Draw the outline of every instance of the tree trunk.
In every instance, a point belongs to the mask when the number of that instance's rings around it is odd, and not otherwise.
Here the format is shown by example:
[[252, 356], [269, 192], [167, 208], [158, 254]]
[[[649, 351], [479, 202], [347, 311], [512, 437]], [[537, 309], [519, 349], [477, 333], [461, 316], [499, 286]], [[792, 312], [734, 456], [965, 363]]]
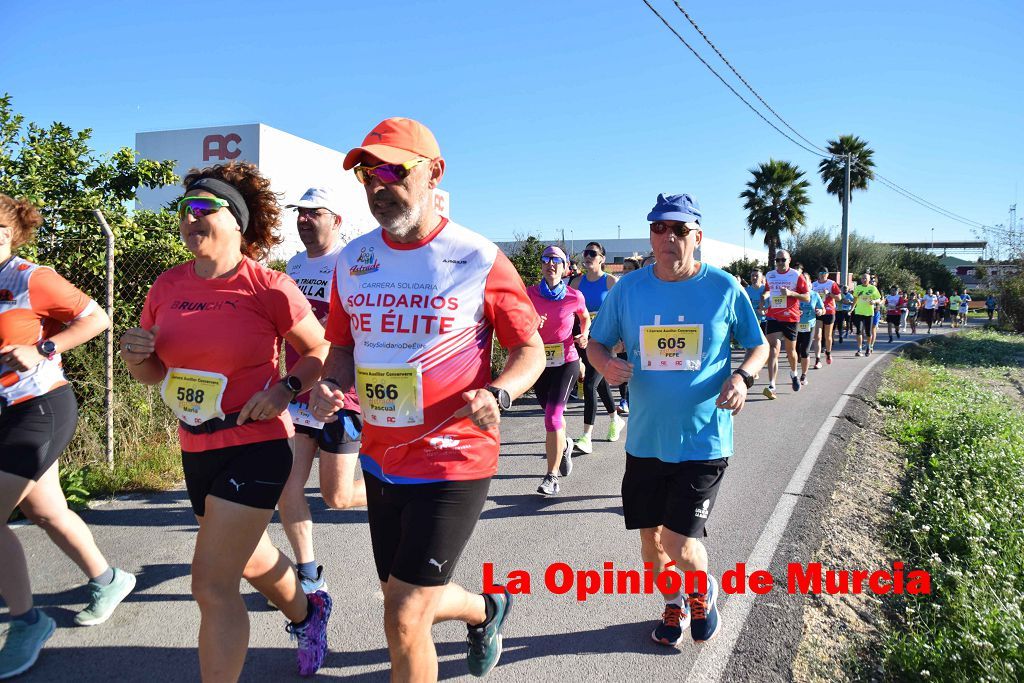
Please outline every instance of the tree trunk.
[[771, 270], [775, 266], [774, 261], [777, 247], [774, 240], [769, 240], [768, 247], [768, 263], [766, 269], [766, 273]]

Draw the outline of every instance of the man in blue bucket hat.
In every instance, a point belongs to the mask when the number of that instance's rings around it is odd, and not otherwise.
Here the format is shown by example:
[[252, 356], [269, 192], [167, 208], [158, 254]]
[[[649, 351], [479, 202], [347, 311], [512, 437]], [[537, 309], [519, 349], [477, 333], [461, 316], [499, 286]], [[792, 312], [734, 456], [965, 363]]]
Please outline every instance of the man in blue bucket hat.
[[[742, 408], [755, 373], [763, 367], [769, 349], [750, 302], [732, 275], [695, 259], [694, 254], [702, 239], [701, 210], [691, 194], [660, 195], [648, 216], [655, 264], [624, 276], [609, 293], [591, 332], [590, 348], [594, 366], [613, 384], [629, 381], [631, 417], [626, 443], [627, 462], [622, 487], [625, 528], [640, 530], [642, 560], [652, 563], [655, 573], [675, 572], [666, 566], [672, 562], [685, 572], [708, 572], [708, 557], [701, 539], [733, 447], [732, 419]], [[687, 625], [695, 642], [706, 642], [718, 633], [720, 625], [717, 607], [718, 585], [712, 576], [687, 588], [677, 575], [663, 585], [679, 588], [664, 596], [665, 610], [650, 637], [660, 644], [677, 646]], [[739, 368], [731, 368], [730, 339], [734, 337], [747, 352]], [[610, 351], [620, 340], [624, 342], [628, 360], [617, 359]]]

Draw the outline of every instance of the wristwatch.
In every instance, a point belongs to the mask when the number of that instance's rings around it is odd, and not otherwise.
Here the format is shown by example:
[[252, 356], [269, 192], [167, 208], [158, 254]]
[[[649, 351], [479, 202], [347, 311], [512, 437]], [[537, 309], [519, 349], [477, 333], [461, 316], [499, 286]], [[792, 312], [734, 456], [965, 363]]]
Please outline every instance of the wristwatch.
[[48, 360], [53, 360], [56, 354], [56, 344], [52, 341], [48, 339], [42, 339], [36, 346], [37, 351]]
[[292, 394], [292, 399], [293, 401], [302, 390], [302, 381], [294, 375], [288, 375], [281, 380], [281, 382]]
[[754, 377], [747, 372], [741, 369], [737, 369], [732, 373], [740, 375], [748, 389], [752, 388], [754, 383]]
[[511, 398], [509, 394], [506, 390], [489, 385], [484, 388], [491, 393], [495, 398], [500, 411], [503, 412], [511, 408]]

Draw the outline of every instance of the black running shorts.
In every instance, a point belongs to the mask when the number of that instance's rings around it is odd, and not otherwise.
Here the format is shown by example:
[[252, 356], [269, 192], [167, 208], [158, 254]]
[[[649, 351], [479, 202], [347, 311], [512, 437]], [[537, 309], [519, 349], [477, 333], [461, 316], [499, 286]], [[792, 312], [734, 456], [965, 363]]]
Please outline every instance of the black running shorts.
[[809, 349], [811, 338], [813, 334], [813, 329], [812, 331], [802, 332], [798, 332], [796, 347], [798, 358], [803, 359], [809, 357]]
[[705, 525], [712, 509], [728, 463], [727, 458], [676, 463], [668, 463], [655, 458], [640, 458], [627, 453], [627, 461], [621, 488], [625, 523], [626, 528], [631, 530], [663, 526], [679, 534], [692, 538], [706, 536]]
[[250, 507], [271, 510], [275, 509], [292, 468], [292, 452], [286, 438], [197, 452], [181, 452], [186, 485], [194, 513], [198, 516], [204, 516], [206, 499], [208, 495]]
[[392, 576], [404, 582], [419, 586], [441, 586], [449, 583], [459, 559], [477, 523], [488, 493], [490, 478], [465, 481], [448, 481], [417, 484], [395, 484], [383, 482], [372, 474], [364, 472], [371, 543], [379, 580], [385, 582]]
[[857, 334], [867, 335], [871, 334], [872, 324], [872, 314], [865, 315], [853, 314], [853, 325], [854, 329]]
[[309, 437], [315, 441], [320, 450], [334, 454], [357, 454], [359, 449], [362, 427], [361, 413], [343, 409], [338, 414], [338, 420], [325, 424], [323, 428], [316, 428], [304, 425], [295, 425], [295, 432]]
[[785, 339], [792, 341], [796, 340], [797, 336], [797, 330], [798, 326], [796, 322], [786, 322], [768, 318], [766, 321], [765, 336], [775, 333], [781, 333]]
[[886, 320], [887, 324], [890, 324], [898, 326], [900, 324], [901, 316], [900, 312], [893, 314], [886, 314]]
[[817, 321], [824, 325], [833, 325], [835, 321], [835, 313], [828, 313], [816, 317]]
[[53, 464], [72, 439], [78, 419], [77, 404], [70, 385], [63, 385], [43, 395], [6, 408], [0, 414], [0, 471], [36, 482]]

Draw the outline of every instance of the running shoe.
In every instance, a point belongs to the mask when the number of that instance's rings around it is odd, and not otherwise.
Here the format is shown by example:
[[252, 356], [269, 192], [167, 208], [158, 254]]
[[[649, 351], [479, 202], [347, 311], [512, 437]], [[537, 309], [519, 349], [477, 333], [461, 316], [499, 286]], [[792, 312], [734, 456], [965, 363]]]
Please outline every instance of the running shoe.
[[800, 377], [800, 384], [804, 386], [806, 386], [808, 382], [807, 379], [807, 375], [803, 373]]
[[830, 365], [832, 364], [832, 360], [831, 353], [830, 351], [826, 351], [826, 365]]
[[561, 476], [567, 476], [572, 472], [573, 466], [572, 460], [573, 444], [572, 440], [567, 438], [566, 443], [559, 466], [559, 471]]
[[762, 392], [764, 396], [771, 400], [776, 400], [777, 396], [775, 392], [774, 387], [768, 386]]
[[469, 672], [476, 677], [482, 677], [489, 673], [499, 661], [502, 650], [502, 628], [511, 611], [512, 605], [512, 595], [504, 588], [502, 594], [486, 594], [483, 599], [493, 601], [495, 609], [491, 619], [483, 624], [475, 627], [467, 625], [468, 631], [467, 640], [468, 646], [467, 661]]
[[593, 452], [593, 448], [591, 436], [588, 434], [576, 438], [574, 445], [575, 449], [585, 454], [589, 454]]
[[611, 420], [608, 431], [608, 441], [615, 442], [619, 440], [622, 430], [626, 423], [625, 420], [616, 413], [611, 414]]
[[620, 400], [617, 407], [617, 413], [624, 417], [629, 415], [629, 408], [627, 400]]
[[306, 619], [300, 624], [286, 624], [286, 630], [292, 637], [298, 641], [297, 660], [298, 672], [300, 676], [307, 677], [314, 675], [322, 665], [328, 648], [327, 639], [327, 624], [331, 613], [333, 601], [325, 591], [318, 591], [308, 596], [309, 604], [309, 611]]
[[546, 474], [537, 489], [537, 493], [538, 493], [544, 496], [553, 496], [559, 494], [560, 489], [557, 475], [550, 474]]
[[110, 584], [102, 586], [92, 581], [88, 583], [91, 595], [89, 605], [75, 616], [75, 623], [81, 626], [91, 626], [100, 624], [109, 619], [115, 609], [134, 588], [136, 584], [136, 578], [133, 574], [117, 568], [113, 568], [113, 578]]
[[874, 348], [869, 346], [866, 351], [864, 355], [868, 356], [872, 353], [873, 349]]
[[862, 351], [859, 347], [855, 353], [856, 358], [857, 357], [861, 357], [862, 355]]
[[30, 625], [20, 620], [11, 620], [6, 640], [0, 651], [0, 679], [10, 678], [26, 671], [34, 665], [44, 644], [54, 633], [56, 626], [55, 621], [39, 609], [38, 618], [35, 624]]
[[798, 392], [801, 386], [800, 381], [798, 377], [792, 374], [791, 379], [791, 384], [794, 392]]
[[900, 332], [897, 329], [896, 333], [896, 337], [897, 339], [901, 338]]
[[822, 363], [820, 359], [821, 358], [817, 358], [813, 366], [813, 369], [821, 369], [822, 367]]
[[892, 335], [889, 335], [888, 342], [889, 344], [893, 343], [893, 339]]
[[718, 633], [720, 621], [716, 605], [718, 590], [717, 582], [712, 575], [707, 574], [709, 585], [708, 594], [698, 593], [690, 594], [688, 599], [691, 617], [690, 627], [692, 639], [698, 643], [709, 641]]
[[665, 608], [661, 621], [651, 633], [651, 639], [658, 643], [669, 646], [676, 646], [681, 642], [683, 630], [689, 627], [691, 616], [682, 606], [670, 603]]

